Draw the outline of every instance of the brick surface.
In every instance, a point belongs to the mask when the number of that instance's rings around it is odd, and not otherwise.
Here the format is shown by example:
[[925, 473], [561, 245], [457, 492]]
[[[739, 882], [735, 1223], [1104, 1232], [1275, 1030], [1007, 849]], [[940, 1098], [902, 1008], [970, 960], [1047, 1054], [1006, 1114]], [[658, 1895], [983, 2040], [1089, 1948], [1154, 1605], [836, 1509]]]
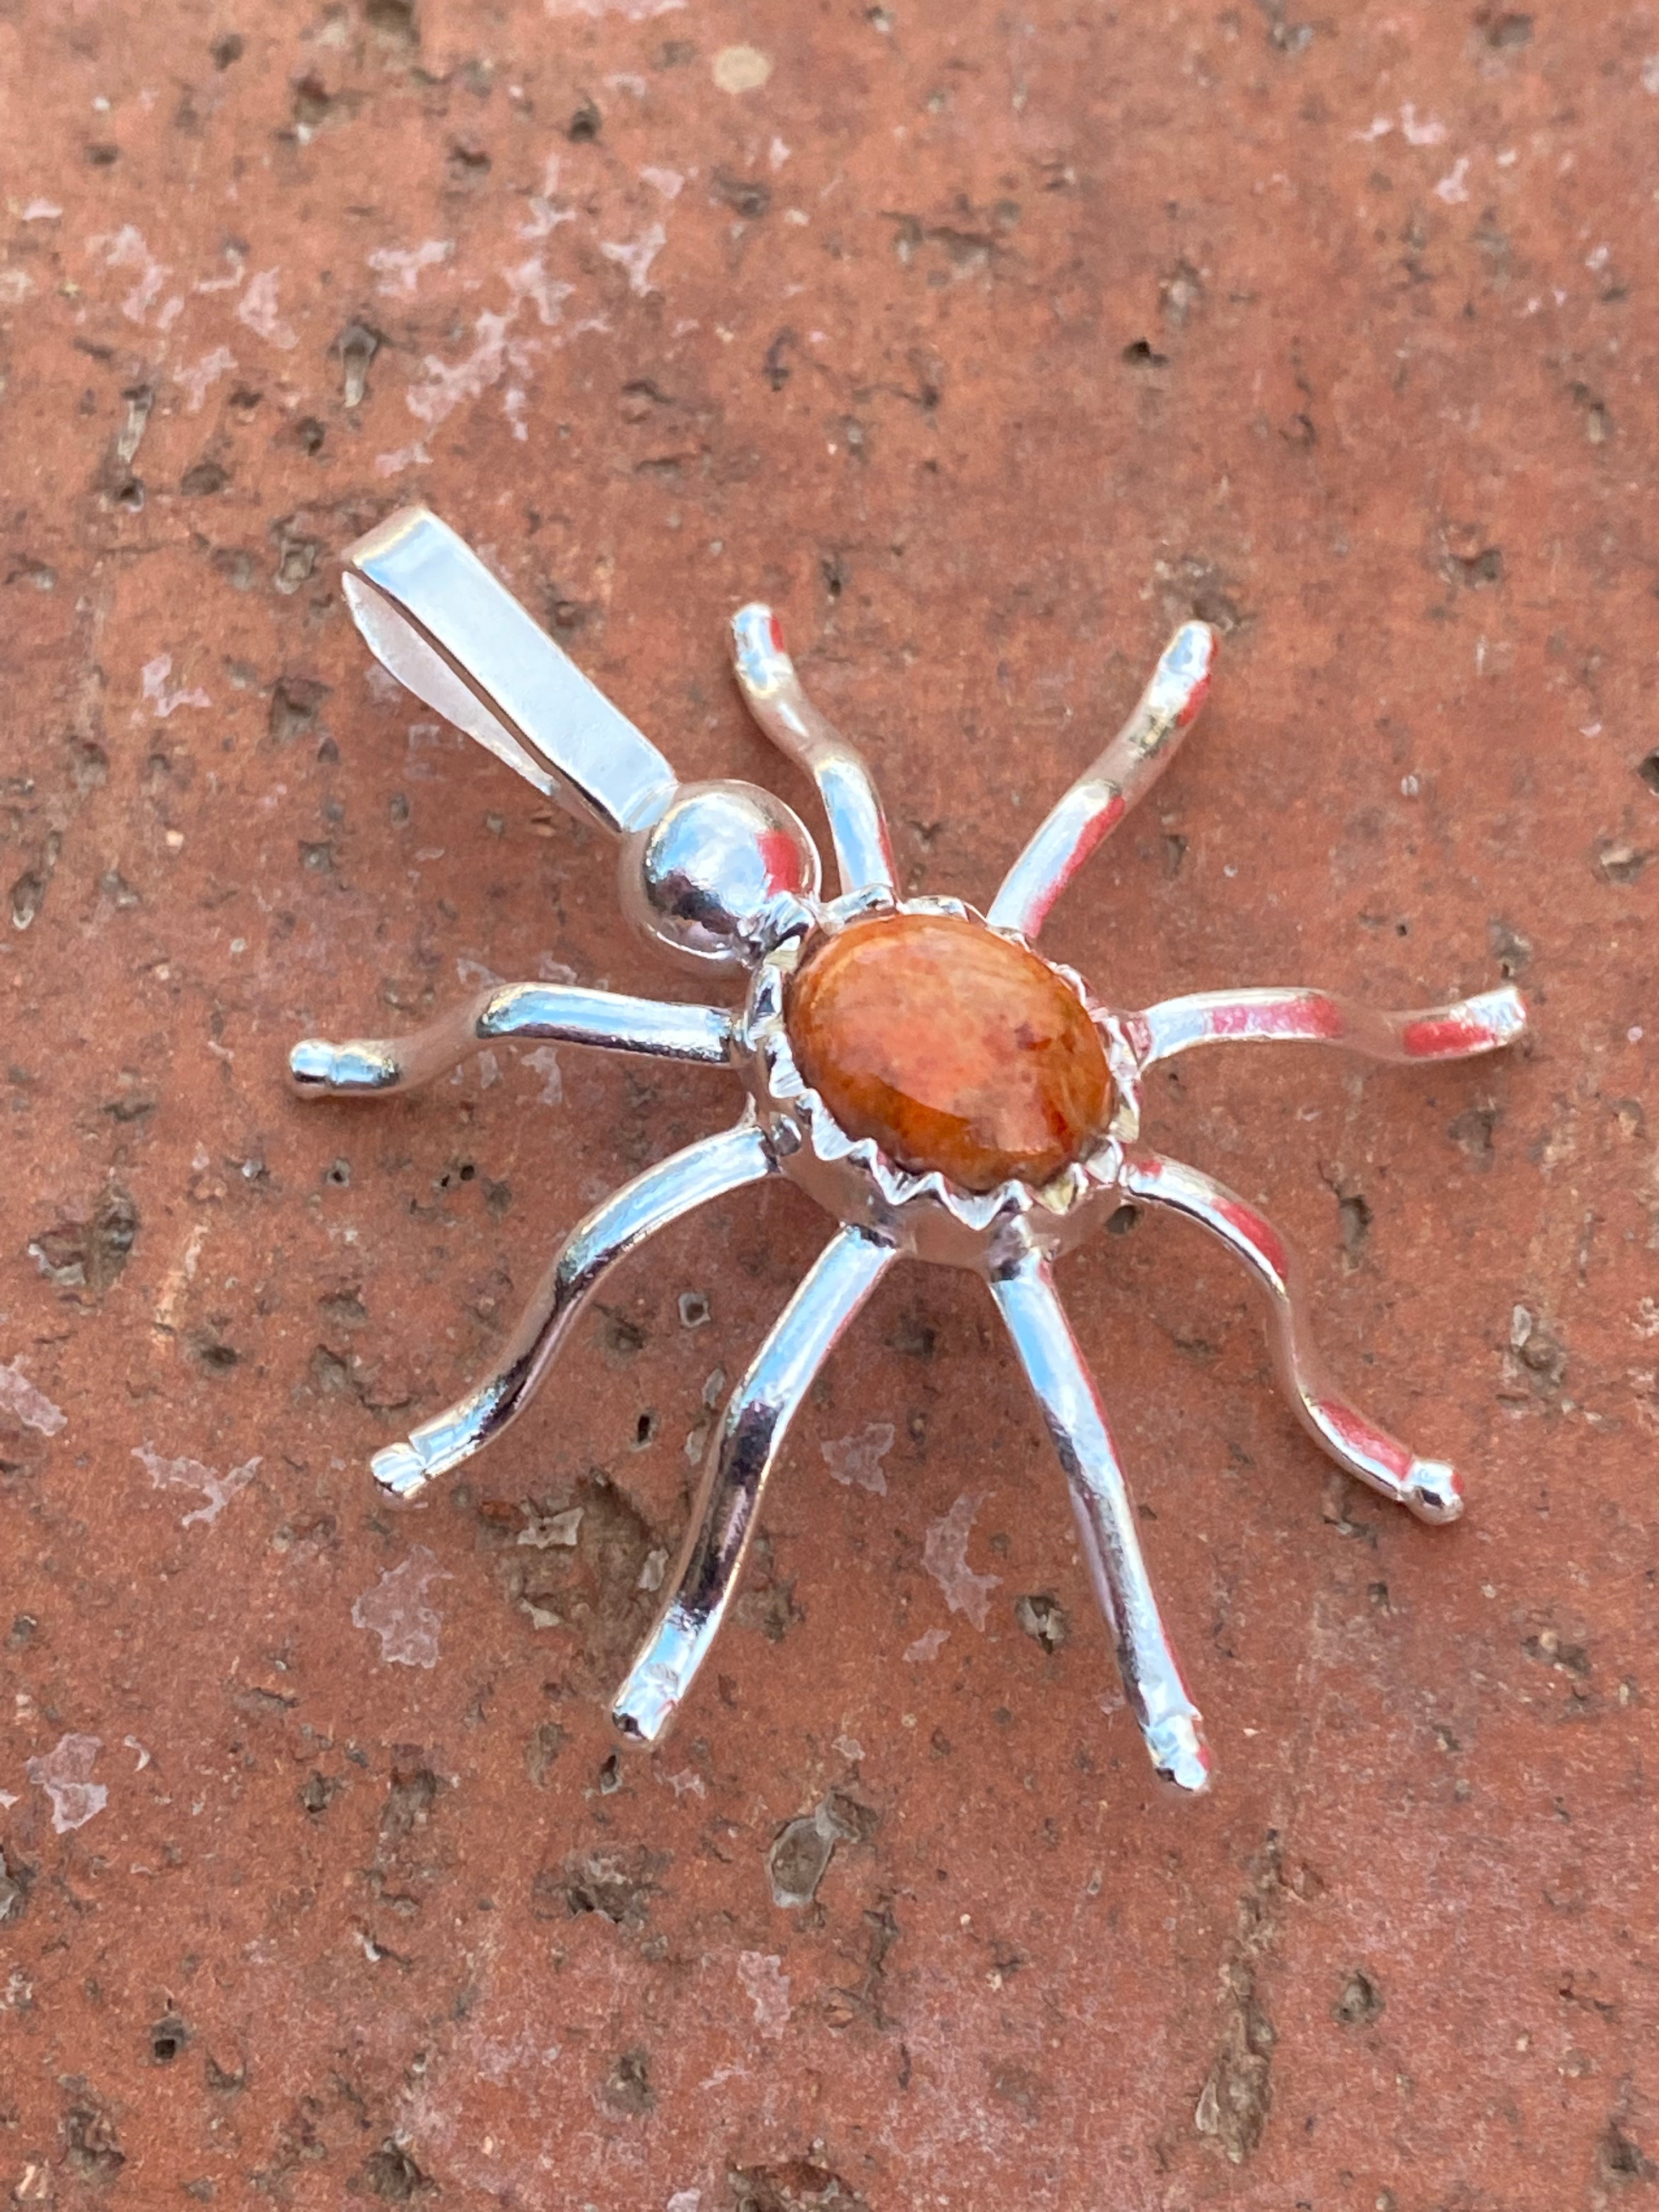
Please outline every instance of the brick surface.
[[[1659, 1188], [1650, 1122], [1657, 783], [1651, 715], [1657, 21], [1644, 9], [1210, 8], [740, 6], [736, 0], [369, 0], [326, 7], [0, 2], [0, 90], [5, 1151], [0, 1191], [0, 1516], [4, 1550], [0, 2181], [21, 2203], [906, 2208], [1252, 2207], [1494, 2212], [1644, 2203], [1659, 2166], [1652, 1765]], [[505, 1050], [409, 1103], [302, 1110], [282, 1080], [294, 1036], [412, 1025], [486, 972], [680, 989], [617, 926], [609, 853], [371, 677], [337, 590], [339, 549], [409, 496], [449, 517], [684, 771], [788, 782], [729, 690], [720, 623], [742, 598], [775, 599], [814, 691], [877, 762], [907, 882], [980, 900], [1193, 610], [1228, 633], [1212, 708], [1177, 765], [1056, 911], [1048, 943], [1121, 1004], [1224, 981], [1308, 981], [1410, 1006], [1520, 976], [1536, 1035], [1509, 1060], [1410, 1073], [1304, 1053], [1209, 1057], [1153, 1083], [1150, 1133], [1268, 1206], [1308, 1253], [1323, 1343], [1354, 1395], [1469, 1477], [1466, 1523], [1425, 1530], [1334, 1476], [1274, 1396], [1249, 1287], [1194, 1233], [1147, 1218], [1061, 1270], [1142, 1500], [1147, 1548], [1218, 1756], [1208, 1800], [1164, 1801], [1119, 1701], [1048, 1449], [975, 1283], [909, 1269], [890, 1277], [797, 1425], [738, 1616], [669, 1748], [611, 1768], [604, 1704], [652, 1603], [640, 1575], [684, 1521], [694, 1438], [825, 1235], [807, 1201], [781, 1188], [714, 1208], [620, 1276], [532, 1416], [423, 1510], [377, 1504], [366, 1460], [472, 1378], [583, 1206], [731, 1111], [721, 1077]], [[977, 1583], [928, 1571], [941, 1522]]]

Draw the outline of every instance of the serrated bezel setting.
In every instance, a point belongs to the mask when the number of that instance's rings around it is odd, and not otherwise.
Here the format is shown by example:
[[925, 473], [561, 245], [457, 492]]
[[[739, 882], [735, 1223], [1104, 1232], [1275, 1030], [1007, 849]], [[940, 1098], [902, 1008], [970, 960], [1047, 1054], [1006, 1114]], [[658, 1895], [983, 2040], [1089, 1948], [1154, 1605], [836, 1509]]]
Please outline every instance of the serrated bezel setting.
[[[1114, 1091], [1112, 1116], [1086, 1152], [1040, 1187], [1012, 1178], [986, 1193], [967, 1191], [937, 1170], [919, 1174], [896, 1163], [873, 1139], [851, 1136], [800, 1072], [787, 1023], [787, 992], [796, 973], [828, 936], [881, 915], [951, 916], [991, 928], [982, 915], [960, 900], [930, 896], [896, 902], [879, 892], [866, 891], [816, 908], [812, 923], [782, 938], [759, 963], [732, 1042], [733, 1061], [774, 1148], [781, 1172], [842, 1221], [869, 1229], [913, 1257], [989, 1273], [1033, 1249], [1052, 1255], [1070, 1248], [1124, 1202], [1120, 1188], [1124, 1146], [1139, 1136], [1140, 1103], [1139, 1061], [1118, 1017], [1095, 1000], [1077, 972], [1051, 961], [1043, 962], [1084, 1006], [1103, 1041]], [[1018, 933], [1002, 928], [993, 933], [1043, 958]]]

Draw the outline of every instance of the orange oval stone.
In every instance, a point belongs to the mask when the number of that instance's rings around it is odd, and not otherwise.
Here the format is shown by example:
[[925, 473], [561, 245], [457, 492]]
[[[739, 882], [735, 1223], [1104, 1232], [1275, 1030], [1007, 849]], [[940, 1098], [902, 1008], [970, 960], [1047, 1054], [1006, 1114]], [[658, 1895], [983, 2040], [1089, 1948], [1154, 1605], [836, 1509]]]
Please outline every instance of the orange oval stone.
[[937, 1170], [963, 1188], [981, 1193], [1012, 1177], [1040, 1185], [1079, 1154], [1109, 1117], [1113, 1093], [1103, 1043], [1088, 1013], [1067, 985], [1033, 953], [974, 921], [950, 916], [893, 915], [855, 923], [831, 939], [798, 972], [787, 1002], [787, 1025], [801, 1073], [850, 1136], [873, 1139], [894, 1161], [918, 1174]]

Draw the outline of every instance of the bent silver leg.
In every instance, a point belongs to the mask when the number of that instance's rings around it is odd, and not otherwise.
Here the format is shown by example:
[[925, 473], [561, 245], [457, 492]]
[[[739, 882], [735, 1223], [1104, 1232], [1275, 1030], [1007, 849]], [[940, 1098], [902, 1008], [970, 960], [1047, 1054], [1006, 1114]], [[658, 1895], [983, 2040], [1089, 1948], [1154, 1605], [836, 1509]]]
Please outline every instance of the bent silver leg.
[[732, 1033], [732, 1018], [720, 1009], [642, 1000], [599, 991], [538, 984], [514, 984], [484, 992], [402, 1039], [360, 1039], [333, 1045], [322, 1039], [303, 1039], [289, 1054], [293, 1087], [304, 1098], [379, 1096], [414, 1088], [453, 1067], [474, 1048], [497, 1039], [545, 1039], [714, 1065], [726, 1062]]
[[844, 1227], [830, 1243], [801, 1283], [730, 1401], [705, 1462], [703, 1478], [668, 1599], [612, 1705], [612, 1718], [625, 1737], [649, 1745], [659, 1740], [684, 1700], [720, 1625], [742, 1571], [763, 1488], [795, 1413], [823, 1361], [896, 1255], [893, 1249], [857, 1227]]
[[774, 743], [815, 780], [829, 820], [842, 889], [846, 893], [872, 886], [896, 892], [894, 862], [881, 802], [864, 758], [808, 700], [782, 642], [781, 626], [770, 607], [756, 602], [744, 606], [731, 621], [734, 674], [751, 716]]
[[1200, 1046], [1237, 1042], [1307, 1042], [1335, 1045], [1375, 1060], [1400, 1062], [1431, 1062], [1476, 1056], [1504, 1048], [1524, 1033], [1528, 1012], [1519, 991], [1506, 986], [1449, 1006], [1402, 1013], [1374, 1009], [1340, 996], [1306, 988], [1265, 988], [1200, 993], [1166, 1000], [1124, 1018], [1124, 1027], [1144, 1066]]
[[1215, 631], [1201, 622], [1188, 622], [1174, 635], [1132, 714], [1094, 763], [1060, 799], [1028, 843], [998, 891], [987, 916], [992, 926], [1036, 939], [1055, 901], [1096, 848], [1159, 777], [1199, 713], [1207, 692], [1217, 642]]
[[1124, 1689], [1158, 1773], [1186, 1791], [1197, 1793], [1206, 1786], [1210, 1764], [1199, 1711], [1188, 1691], [1165, 1630], [1141, 1553], [1132, 1502], [1098, 1393], [1057, 1296], [1048, 1264], [1038, 1254], [1030, 1253], [991, 1280], [991, 1287], [1043, 1415], [1066, 1477], [1085, 1554], [1115, 1645]]
[[386, 1491], [404, 1500], [416, 1495], [435, 1477], [448, 1471], [493, 1439], [526, 1407], [543, 1381], [580, 1310], [608, 1269], [659, 1231], [708, 1201], [775, 1173], [775, 1161], [763, 1132], [750, 1126], [741, 1126], [684, 1149], [644, 1172], [607, 1199], [572, 1231], [518, 1323], [498, 1364], [461, 1399], [415, 1429], [409, 1438], [375, 1453], [371, 1465], [375, 1480]]
[[1206, 1228], [1243, 1261], [1269, 1297], [1271, 1342], [1282, 1388], [1305, 1427], [1327, 1452], [1353, 1476], [1426, 1522], [1439, 1525], [1457, 1519], [1464, 1506], [1461, 1480], [1451, 1465], [1420, 1458], [1374, 1421], [1349, 1405], [1332, 1389], [1313, 1343], [1298, 1260], [1264, 1216], [1211, 1177], [1188, 1166], [1136, 1146], [1127, 1152], [1121, 1188], [1129, 1198], [1167, 1208]]

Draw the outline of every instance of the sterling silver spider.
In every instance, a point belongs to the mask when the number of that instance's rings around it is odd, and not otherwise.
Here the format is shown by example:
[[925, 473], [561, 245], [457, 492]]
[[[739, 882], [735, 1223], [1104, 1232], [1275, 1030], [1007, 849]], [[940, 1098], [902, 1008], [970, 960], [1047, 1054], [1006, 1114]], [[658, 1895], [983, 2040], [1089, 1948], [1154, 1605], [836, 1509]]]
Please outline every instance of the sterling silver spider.
[[1127, 721], [1036, 830], [982, 916], [955, 900], [899, 897], [882, 805], [863, 760], [806, 699], [767, 607], [746, 605], [731, 624], [737, 684], [760, 727], [818, 787], [842, 890], [821, 899], [819, 855], [796, 813], [768, 792], [737, 781], [679, 785], [664, 757], [574, 667], [455, 533], [425, 509], [405, 508], [349, 550], [343, 584], [356, 622], [372, 651], [404, 685], [569, 811], [621, 838], [621, 900], [629, 920], [679, 963], [708, 977], [748, 976], [738, 1011], [527, 982], [489, 990], [405, 1039], [298, 1043], [290, 1073], [303, 1097], [375, 1097], [422, 1084], [498, 1038], [550, 1040], [730, 1067], [747, 1094], [738, 1124], [645, 1170], [572, 1230], [494, 1369], [459, 1401], [374, 1457], [374, 1479], [407, 1500], [494, 1438], [527, 1407], [585, 1304], [611, 1266], [694, 1206], [774, 1175], [799, 1184], [840, 1224], [733, 1393], [710, 1443], [697, 1501], [659, 1619], [612, 1706], [614, 1722], [630, 1741], [655, 1742], [686, 1697], [734, 1593], [769, 1472], [817, 1369], [888, 1268], [902, 1256], [968, 1267], [988, 1283], [1057, 1449], [1127, 1695], [1158, 1772], [1188, 1792], [1206, 1786], [1209, 1753], [1145, 1569], [1131, 1499], [1097, 1391], [1055, 1294], [1051, 1262], [1127, 1204], [1167, 1208], [1208, 1228], [1265, 1289], [1279, 1378], [1304, 1425], [1348, 1473], [1431, 1524], [1456, 1518], [1462, 1492], [1450, 1465], [1419, 1456], [1336, 1394], [1316, 1363], [1293, 1254], [1254, 1206], [1139, 1142], [1141, 1078], [1171, 1055], [1220, 1042], [1298, 1041], [1340, 1045], [1377, 1060], [1429, 1062], [1492, 1052], [1522, 1033], [1527, 1012], [1510, 987], [1431, 1011], [1389, 1014], [1305, 988], [1200, 993], [1126, 1013], [1099, 1005], [1079, 977], [1034, 951], [1048, 912], [1085, 860], [1158, 777], [1204, 701], [1216, 642], [1201, 622], [1178, 629]]

